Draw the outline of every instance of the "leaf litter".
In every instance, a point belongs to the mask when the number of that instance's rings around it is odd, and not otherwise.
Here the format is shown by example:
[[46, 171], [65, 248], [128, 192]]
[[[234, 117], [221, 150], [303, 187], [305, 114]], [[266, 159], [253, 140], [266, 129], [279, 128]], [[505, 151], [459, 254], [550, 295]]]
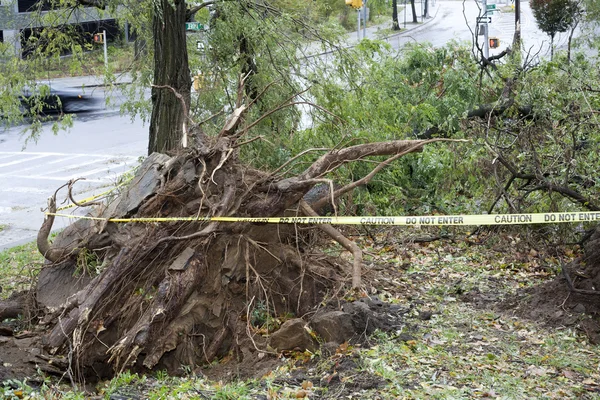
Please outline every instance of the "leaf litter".
[[[523, 317], [501, 305], [508, 300], [520, 299], [523, 293], [553, 279], [559, 270], [558, 261], [541, 248], [534, 248], [516, 236], [489, 233], [463, 240], [443, 240], [422, 243], [412, 242], [407, 230], [389, 229], [354, 239], [365, 250], [364, 296], [378, 297], [382, 301], [399, 305], [404, 310], [403, 325], [396, 332], [377, 332], [362, 346], [346, 343], [331, 352], [281, 354], [271, 372], [253, 379], [241, 380], [233, 372], [224, 380], [211, 372], [212, 367], [194, 371], [180, 378], [140, 377], [134, 379], [138, 398], [214, 398], [281, 399], [290, 398], [411, 399], [488, 398], [492, 399], [559, 398], [600, 398], [600, 350], [587, 339], [577, 324], [569, 326], [550, 326], [544, 321]], [[120, 376], [100, 385], [99, 398], [111, 398], [132, 385], [119, 385]], [[236, 367], [229, 357], [216, 363], [218, 371]], [[572, 258], [578, 254], [564, 252]]]

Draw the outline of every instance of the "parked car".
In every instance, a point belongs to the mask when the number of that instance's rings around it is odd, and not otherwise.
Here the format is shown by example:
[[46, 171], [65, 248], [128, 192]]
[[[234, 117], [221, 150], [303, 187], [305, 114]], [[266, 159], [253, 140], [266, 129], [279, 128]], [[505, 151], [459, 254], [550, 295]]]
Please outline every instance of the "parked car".
[[53, 83], [49, 85], [42, 85], [34, 89], [25, 89], [22, 97], [20, 101], [26, 113], [49, 114], [74, 113], [86, 112], [96, 110], [102, 105], [103, 99], [100, 97], [95, 97], [88, 93], [85, 93], [82, 89], [63, 87]]

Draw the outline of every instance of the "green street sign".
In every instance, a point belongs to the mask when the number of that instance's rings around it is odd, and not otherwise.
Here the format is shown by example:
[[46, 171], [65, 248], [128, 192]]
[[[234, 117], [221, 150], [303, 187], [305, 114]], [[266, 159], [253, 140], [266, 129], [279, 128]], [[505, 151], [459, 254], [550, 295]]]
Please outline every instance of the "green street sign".
[[199, 31], [204, 29], [204, 28], [203, 24], [196, 22], [186, 22], [185, 25], [185, 29], [188, 30]]
[[486, 6], [487, 10], [495, 10], [496, 8], [496, 4], [487, 4]]

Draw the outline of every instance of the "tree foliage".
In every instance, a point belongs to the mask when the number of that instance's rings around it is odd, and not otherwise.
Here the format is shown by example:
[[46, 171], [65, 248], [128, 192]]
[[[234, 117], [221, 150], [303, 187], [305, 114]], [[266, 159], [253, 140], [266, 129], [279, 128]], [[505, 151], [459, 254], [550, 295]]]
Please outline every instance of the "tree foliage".
[[539, 28], [544, 32], [549, 35], [552, 42], [557, 33], [561, 32], [565, 32], [571, 27], [573, 23], [579, 8], [577, 3], [573, 0], [532, 0], [530, 4], [535, 18]]

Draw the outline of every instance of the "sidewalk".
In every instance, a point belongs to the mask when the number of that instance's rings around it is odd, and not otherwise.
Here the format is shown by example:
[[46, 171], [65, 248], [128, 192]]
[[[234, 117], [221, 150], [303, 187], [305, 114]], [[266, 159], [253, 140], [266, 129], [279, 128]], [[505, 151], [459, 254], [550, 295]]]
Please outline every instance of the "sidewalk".
[[[410, 9], [410, 4], [405, 4], [408, 7], [406, 17], [406, 24], [403, 17], [403, 11], [399, 12], [398, 17], [401, 30], [397, 31], [391, 31], [392, 23], [391, 14], [389, 17], [389, 21], [381, 24], [366, 27], [366, 35], [367, 39], [376, 40], [374, 39], [385, 40], [410, 33], [418, 31], [436, 18], [439, 7], [437, 0], [434, 6], [430, 5], [429, 16], [422, 18], [419, 15], [417, 24], [412, 22], [412, 13]], [[359, 41], [356, 31], [355, 31], [346, 35], [349, 47], [355, 46]], [[389, 34], [385, 35], [380, 34], [379, 31], [388, 30]], [[360, 36], [363, 40], [363, 30], [361, 26]]]
[[[418, 16], [418, 23], [412, 23], [412, 13], [410, 9], [410, 4], [406, 4], [408, 8], [406, 15], [407, 19], [405, 24], [403, 11], [399, 12], [398, 18], [401, 30], [397, 31], [391, 31], [392, 21], [391, 13], [389, 16], [389, 21], [381, 24], [368, 26], [364, 30], [361, 25], [359, 40], [356, 30], [345, 35], [345, 41], [340, 48], [351, 48], [357, 45], [363, 38], [363, 33], [366, 33], [366, 38], [370, 40], [388, 40], [397, 37], [415, 33], [422, 29], [428, 24], [436, 19], [439, 8], [438, 0], [429, 5], [429, 16], [422, 18]], [[314, 43], [307, 46], [307, 58], [315, 57], [325, 55], [332, 53], [335, 49], [328, 50], [324, 51], [321, 49], [322, 45]], [[383, 32], [387, 30], [388, 34], [384, 36]], [[314, 47], [314, 51], [311, 51], [311, 47]]]

